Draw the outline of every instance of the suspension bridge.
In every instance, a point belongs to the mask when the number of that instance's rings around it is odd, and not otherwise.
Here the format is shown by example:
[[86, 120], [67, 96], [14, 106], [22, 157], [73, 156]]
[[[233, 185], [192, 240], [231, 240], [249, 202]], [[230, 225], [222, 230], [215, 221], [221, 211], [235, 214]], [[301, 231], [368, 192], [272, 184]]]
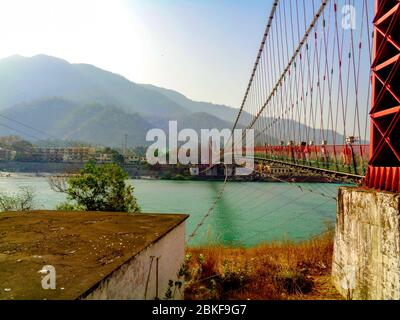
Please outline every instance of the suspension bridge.
[[[247, 238], [239, 240], [243, 243], [250, 243], [253, 238], [264, 241], [268, 233], [307, 217], [309, 225], [314, 223], [316, 209], [337, 203], [337, 219], [332, 268], [332, 280], [342, 295], [358, 299], [400, 299], [400, 138], [400, 88], [399, 84], [400, 48], [400, 0], [269, 0], [272, 5], [243, 99], [232, 129], [253, 129], [255, 134], [255, 148], [252, 154], [255, 164], [255, 175], [268, 175], [267, 168], [275, 165], [291, 169], [295, 173], [284, 176], [270, 176], [280, 182], [266, 191], [257, 188], [250, 189], [247, 183], [235, 184], [232, 190], [231, 178], [225, 169], [225, 178], [211, 205], [188, 236], [186, 242], [200, 236], [200, 230], [215, 211], [222, 198], [228, 203], [233, 199], [249, 214], [241, 219], [238, 228], [243, 229], [245, 224], [254, 228]], [[86, 228], [93, 228], [93, 241], [102, 241], [97, 248], [105, 248], [103, 238], [118, 236], [115, 242], [122, 246], [121, 237], [130, 234], [132, 228], [147, 229], [158, 238], [150, 244], [153, 250], [160, 238], [154, 231], [159, 226], [150, 222], [155, 216], [124, 216], [112, 226], [109, 222], [118, 215], [88, 217], [86, 213], [77, 220]], [[144, 298], [147, 297], [153, 261], [156, 269], [154, 284], [157, 298], [159, 257], [173, 256], [169, 261], [178, 264], [184, 253], [184, 228], [182, 223], [187, 217], [168, 216], [176, 226], [180, 225], [169, 244], [159, 249], [158, 257], [151, 255], [146, 282], [144, 286]], [[268, 230], [263, 230], [260, 221], [277, 214], [304, 200], [304, 194], [311, 195], [322, 200], [294, 212], [273, 221]], [[345, 185], [350, 184], [358, 187], [336, 189], [320, 184], [315, 187], [302, 183], [310, 181], [310, 177], [322, 177]], [[64, 215], [42, 212], [42, 216], [30, 215], [28, 219], [42, 219], [50, 221], [63, 220], [57, 225], [70, 224], [70, 213]], [[67, 228], [49, 228], [46, 223], [46, 230], [38, 229], [34, 233], [61, 240], [59, 231]], [[240, 140], [230, 137], [233, 147], [247, 154], [246, 137], [245, 133]], [[81, 248], [85, 241], [70, 241], [71, 235], [63, 234], [65, 240], [78, 248], [70, 253], [84, 258]], [[1, 114], [4, 119], [14, 122], [39, 134], [49, 135], [45, 132]], [[93, 219], [106, 219], [111, 233], [104, 233], [106, 228], [96, 229]], [[287, 189], [278, 188], [287, 182], [299, 193], [286, 200]], [[17, 223], [7, 225], [16, 216], [6, 216], [4, 230], [6, 235]], [[119, 260], [113, 253], [111, 261], [95, 258], [102, 266]], [[115, 229], [134, 225], [130, 230], [116, 234]], [[13, 233], [10, 237], [12, 247], [20, 241]], [[95, 248], [91, 239], [85, 252], [92, 252]], [[59, 255], [64, 259], [65, 252], [62, 241]], [[74, 223], [74, 237], [82, 231]], [[19, 232], [26, 243], [25, 226]], [[41, 138], [18, 130], [23, 134], [37, 140]], [[16, 257], [12, 255], [9, 266], [15, 266]], [[278, 205], [271, 206], [272, 199], [279, 197]], [[15, 253], [6, 244], [6, 255]], [[260, 211], [254, 212], [261, 204], [268, 205]], [[173, 278], [176, 265], [169, 268]], [[298, 175], [305, 177], [301, 181], [292, 178]], [[14, 294], [8, 285], [4, 292]], [[25, 250], [32, 256], [30, 244]], [[21, 292], [26, 293], [25, 286], [21, 286]], [[1, 125], [18, 132], [14, 127]], [[128, 238], [127, 247], [132, 244]], [[48, 243], [40, 238], [40, 243]]]
[[[400, 2], [396, 0], [361, 1], [349, 0], [274, 0], [247, 87], [233, 129], [254, 129], [255, 135], [254, 161], [257, 174], [263, 175], [267, 165], [277, 165], [291, 168], [295, 171], [343, 182], [383, 191], [400, 192], [400, 146], [399, 142], [400, 122], [400, 93], [399, 89], [400, 39], [397, 31], [400, 24]], [[199, 230], [214, 210], [220, 198], [233, 196], [227, 190], [231, 178], [227, 176], [213, 204], [191, 234], [189, 240], [196, 236]], [[318, 186], [318, 190], [298, 184], [289, 176], [285, 179], [275, 178], [281, 182], [288, 182], [302, 192], [309, 192], [323, 197], [329, 201], [337, 201], [337, 195]], [[244, 134], [241, 141], [233, 141], [233, 148], [238, 147], [246, 151]], [[241, 190], [234, 197], [240, 196]]]
[[[399, 71], [400, 59], [400, 1], [396, 0], [311, 0], [274, 0], [252, 72], [233, 129], [253, 129], [255, 133], [254, 159], [258, 176], [266, 174], [265, 167], [276, 165], [293, 168], [296, 172], [301, 172], [355, 184], [359, 188], [341, 188], [338, 195], [326, 192], [321, 186], [306, 188], [289, 177], [277, 181], [290, 183], [302, 192], [309, 192], [328, 199], [314, 207], [298, 211], [296, 216], [280, 223], [293, 223], [297, 218], [312, 215], [317, 208], [333, 201], [337, 204], [332, 277], [334, 283], [342, 295], [358, 299], [400, 299], [400, 287], [395, 275], [400, 274], [397, 266], [400, 253], [398, 249], [400, 219], [398, 219], [400, 183], [400, 75]], [[226, 192], [229, 179], [227, 175], [212, 206], [188, 238], [195, 237]], [[301, 200], [301, 196], [251, 219], [255, 221], [286, 208], [293, 202]], [[250, 211], [254, 209], [255, 198], [268, 203], [271, 199], [270, 194], [245, 195], [239, 201], [252, 197]], [[244, 152], [248, 151], [244, 134], [238, 141], [231, 137], [233, 146]], [[252, 237], [266, 234], [267, 230], [258, 230]], [[241, 191], [232, 197], [240, 197]]]
[[396, 31], [399, 25], [399, 1], [377, 1], [374, 8], [372, 1], [274, 1], [274, 2], [251, 76], [234, 128], [243, 127], [256, 130], [255, 160], [268, 161], [343, 178], [363, 179], [366, 185], [389, 191], [400, 191], [399, 180], [400, 153], [399, 148], [399, 99], [398, 84], [399, 44]]

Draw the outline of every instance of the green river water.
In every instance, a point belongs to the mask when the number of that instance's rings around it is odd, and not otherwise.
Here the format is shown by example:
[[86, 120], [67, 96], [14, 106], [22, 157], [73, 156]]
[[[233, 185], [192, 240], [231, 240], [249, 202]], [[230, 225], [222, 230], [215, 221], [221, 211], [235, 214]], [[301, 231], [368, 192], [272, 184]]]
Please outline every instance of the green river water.
[[[336, 196], [338, 185], [330, 184], [305, 183], [298, 185], [283, 183], [228, 183], [224, 193], [214, 210], [189, 245], [200, 245], [214, 243], [229, 245], [251, 246], [275, 240], [287, 240], [299, 241], [307, 239], [324, 231], [326, 226], [335, 222], [336, 204], [334, 200], [306, 190], [311, 190], [332, 197]], [[222, 183], [218, 182], [172, 181], [147, 180], [129, 180], [135, 186], [135, 193], [143, 212], [150, 213], [180, 213], [191, 214], [187, 223], [187, 235], [191, 232], [207, 212], [213, 202]], [[20, 176], [0, 177], [0, 192], [16, 192], [20, 186], [30, 186], [34, 188], [35, 194], [35, 207], [42, 209], [54, 209], [55, 205], [64, 200], [64, 195], [51, 191], [46, 178], [42, 177]]]

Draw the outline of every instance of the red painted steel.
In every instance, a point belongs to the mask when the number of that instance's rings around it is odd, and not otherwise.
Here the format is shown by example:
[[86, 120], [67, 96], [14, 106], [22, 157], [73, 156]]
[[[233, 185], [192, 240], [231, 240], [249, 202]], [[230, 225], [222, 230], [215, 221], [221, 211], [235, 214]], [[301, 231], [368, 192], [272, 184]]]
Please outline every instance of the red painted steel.
[[366, 179], [366, 186], [373, 188], [388, 191], [400, 192], [400, 35], [399, 31], [400, 25], [400, 0], [376, 0], [375, 6], [374, 33], [374, 58], [372, 66], [372, 97], [371, 120], [371, 141], [370, 148], [371, 154]]
[[263, 146], [255, 147], [254, 151], [257, 156], [259, 154], [266, 155], [266, 158], [275, 159], [290, 159], [292, 154], [294, 156], [293, 160], [300, 161], [315, 161], [315, 160], [328, 162], [333, 166], [336, 162], [339, 164], [350, 164], [353, 152], [357, 159], [357, 163], [361, 164], [363, 163], [367, 165], [370, 145], [356, 145], [352, 148], [348, 145], [315, 145], [313, 146]]

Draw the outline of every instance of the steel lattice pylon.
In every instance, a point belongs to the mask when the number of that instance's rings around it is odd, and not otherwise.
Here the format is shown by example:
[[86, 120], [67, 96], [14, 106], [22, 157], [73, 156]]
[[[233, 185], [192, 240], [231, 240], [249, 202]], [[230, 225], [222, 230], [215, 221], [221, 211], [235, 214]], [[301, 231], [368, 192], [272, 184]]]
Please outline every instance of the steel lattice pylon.
[[371, 155], [368, 172], [366, 178], [366, 183], [369, 187], [381, 190], [389, 191], [400, 192], [400, 71], [400, 0], [376, 0], [375, 9], [376, 15], [374, 21], [374, 58], [372, 66], [372, 107], [370, 116], [371, 118]]

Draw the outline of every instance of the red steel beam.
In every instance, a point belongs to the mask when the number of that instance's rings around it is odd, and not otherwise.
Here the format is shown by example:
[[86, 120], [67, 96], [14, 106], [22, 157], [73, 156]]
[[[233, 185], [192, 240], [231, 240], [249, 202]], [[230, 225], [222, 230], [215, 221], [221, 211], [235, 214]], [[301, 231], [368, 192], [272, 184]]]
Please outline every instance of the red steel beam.
[[375, 5], [374, 34], [374, 55], [372, 67], [372, 87], [371, 126], [370, 160], [365, 182], [368, 187], [384, 191], [400, 192], [400, 109], [399, 105], [400, 89], [400, 38], [399, 34], [400, 22], [400, 0], [376, 0]]

